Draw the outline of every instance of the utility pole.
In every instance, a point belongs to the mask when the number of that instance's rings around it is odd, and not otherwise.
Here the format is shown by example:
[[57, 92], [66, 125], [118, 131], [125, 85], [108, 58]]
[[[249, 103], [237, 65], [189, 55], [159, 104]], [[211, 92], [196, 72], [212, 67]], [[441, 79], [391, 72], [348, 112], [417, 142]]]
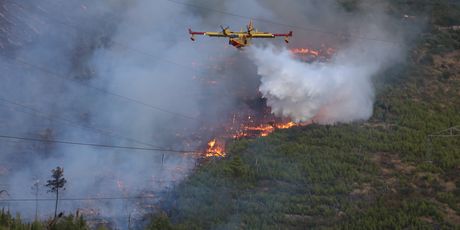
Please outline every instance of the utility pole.
[[429, 138], [438, 137], [444, 138], [447, 137], [447, 138], [452, 137], [460, 137], [460, 126], [454, 126], [437, 132], [432, 134], [428, 135]]
[[38, 221], [38, 200], [39, 190], [40, 180], [36, 179], [33, 184], [31, 188], [35, 196], [35, 221]]
[[429, 148], [427, 148], [427, 154], [430, 159], [432, 157], [433, 145], [433, 139], [438, 138], [443, 139], [447, 138], [451, 138], [460, 137], [460, 126], [453, 126], [446, 129], [427, 135], [427, 142], [429, 142]]

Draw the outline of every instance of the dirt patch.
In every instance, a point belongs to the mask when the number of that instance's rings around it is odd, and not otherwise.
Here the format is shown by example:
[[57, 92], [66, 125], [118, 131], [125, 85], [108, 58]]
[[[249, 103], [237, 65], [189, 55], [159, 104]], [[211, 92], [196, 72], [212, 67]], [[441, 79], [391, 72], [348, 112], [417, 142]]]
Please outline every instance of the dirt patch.
[[456, 225], [460, 225], [460, 216], [457, 212], [446, 205], [445, 210], [446, 215], [446, 219], [450, 222]]
[[456, 190], [456, 186], [455, 182], [451, 181], [445, 181], [447, 182], [441, 181], [441, 184], [444, 188], [446, 192], [451, 192]]
[[396, 173], [401, 174], [401, 173], [406, 174], [412, 174], [416, 169], [416, 167], [412, 164], [404, 162], [403, 163], [398, 154], [386, 153], [377, 153], [372, 157], [372, 161], [376, 163], [376, 164], [380, 166], [382, 174], [388, 176], [389, 176]]
[[460, 80], [460, 50], [456, 50], [456, 51], [441, 55], [435, 55], [433, 56], [434, 64], [435, 69], [444, 72], [448, 73], [449, 77], [449, 79], [454, 80]]
[[432, 223], [434, 222], [432, 217], [424, 216], [425, 217], [420, 217], [419, 219], [425, 222]]
[[[457, 189], [455, 181], [452, 181], [453, 178], [443, 178], [442, 174], [430, 172], [422, 172], [418, 170], [413, 163], [403, 162], [400, 158], [398, 154], [386, 153], [377, 153], [371, 158], [380, 168], [381, 178], [391, 192], [397, 193], [403, 179], [403, 183], [409, 186], [420, 195], [424, 194], [430, 200], [438, 205], [442, 211], [445, 219], [451, 223], [456, 225], [460, 225], [460, 213], [451, 208], [447, 205], [433, 198], [435, 193], [440, 191], [447, 192], [452, 192]], [[432, 217], [420, 217], [421, 220], [430, 223], [434, 222], [433, 221]], [[368, 192], [371, 190], [359, 189], [352, 191], [357, 194]]]
[[371, 192], [372, 188], [370, 184], [366, 183], [364, 184], [359, 188], [354, 189], [350, 194], [352, 196], [362, 196], [367, 195]]

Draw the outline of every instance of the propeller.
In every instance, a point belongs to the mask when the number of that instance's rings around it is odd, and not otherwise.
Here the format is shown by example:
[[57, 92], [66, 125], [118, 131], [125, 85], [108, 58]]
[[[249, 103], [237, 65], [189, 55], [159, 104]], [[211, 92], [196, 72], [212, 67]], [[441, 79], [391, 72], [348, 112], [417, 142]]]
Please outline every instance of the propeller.
[[248, 33], [252, 33], [251, 32], [255, 30], [252, 28], [251, 29], [249, 25], [246, 25], [247, 31]]
[[224, 28], [221, 24], [220, 27], [222, 30], [223, 31], [229, 30], [228, 29], [229, 27], [228, 26]]
[[249, 24], [246, 25], [247, 33], [250, 35], [252, 35], [252, 33], [254, 30], [253, 23], [252, 25], [252, 20], [250, 20]]

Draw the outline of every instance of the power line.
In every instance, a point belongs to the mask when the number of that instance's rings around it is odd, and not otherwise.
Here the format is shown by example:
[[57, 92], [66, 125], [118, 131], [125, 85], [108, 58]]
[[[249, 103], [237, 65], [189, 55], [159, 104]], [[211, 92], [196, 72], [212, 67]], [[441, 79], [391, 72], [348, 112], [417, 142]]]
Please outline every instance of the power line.
[[[8, 57], [9, 59], [14, 61], [22, 65], [31, 67], [47, 74], [58, 78], [67, 80], [103, 93], [116, 97], [122, 98], [133, 103], [147, 107], [159, 111], [166, 113], [183, 118], [193, 120], [198, 120], [198, 118], [165, 109], [161, 107], [152, 105], [139, 100], [116, 93], [109, 91], [105, 89], [93, 86], [83, 82], [72, 79], [66, 78], [66, 77], [42, 67], [38, 66], [26, 61], [21, 59]], [[111, 40], [112, 43], [124, 48], [154, 59], [166, 61], [173, 64], [195, 70], [192, 67], [183, 65], [183, 64], [164, 59], [141, 50], [128, 46], [116, 41]], [[55, 22], [66, 26], [71, 27], [78, 31], [80, 28], [78, 26], [63, 22], [52, 17], [47, 14], [41, 14], [41, 16], [45, 17]], [[17, 5], [24, 8], [28, 8], [23, 5]], [[29, 14], [31, 9], [29, 8]]]
[[[134, 196], [130, 197], [94, 197], [74, 198], [60, 198], [59, 201], [83, 201], [112, 200], [124, 200], [145, 199], [155, 199], [155, 197], [151, 196]], [[13, 199], [15, 198], [12, 198], [8, 199], [0, 199], [0, 202], [21, 202], [50, 201], [54, 201], [57, 199], [51, 198], [37, 198], [39, 199], [31, 198], [19, 198]]]
[[24, 111], [19, 110], [15, 110], [15, 111], [24, 113], [37, 116], [38, 115], [42, 116], [51, 121], [56, 120], [62, 121], [77, 126], [92, 130], [104, 135], [121, 138], [140, 144], [152, 147], [156, 147], [156, 146], [131, 138], [116, 134], [111, 130], [106, 130], [98, 128], [88, 125], [84, 125], [69, 119], [61, 118], [54, 116], [48, 115], [44, 113], [39, 110], [25, 105], [20, 103], [5, 99], [0, 97], [0, 101], [3, 101], [3, 103], [11, 104], [20, 107], [27, 109], [33, 112], [34, 113], [28, 113]]
[[146, 103], [136, 99], [112, 92], [102, 88], [96, 87], [84, 82], [76, 80], [77, 79], [68, 78], [45, 68], [40, 66], [38, 66], [26, 61], [18, 58], [6, 57], [9, 59], [24, 66], [27, 66], [38, 70], [45, 73], [49, 76], [56, 78], [60, 80], [66, 80], [80, 85], [94, 90], [99, 92], [126, 100], [136, 104], [140, 105], [159, 111], [173, 115], [179, 117], [192, 120], [197, 120], [197, 118], [186, 115], [172, 111], [156, 106]]
[[[9, 59], [14, 61], [22, 65], [34, 68], [45, 73], [50, 76], [59, 78], [61, 80], [69, 80], [80, 85], [93, 89], [106, 94], [122, 98], [129, 101], [145, 106], [167, 113], [177, 116], [189, 119], [196, 119], [195, 117], [191, 117], [187, 115], [182, 114], [167, 110], [160, 107], [151, 105], [141, 101], [131, 98], [115, 93], [109, 91], [101, 88], [95, 87], [86, 83], [72, 79], [66, 78], [59, 74], [21, 59], [8, 57]], [[158, 147], [155, 147], [149, 144], [143, 143], [133, 139], [124, 137], [123, 138], [129, 139], [136, 142], [141, 143], [144, 145], [152, 146], [153, 148], [147, 148], [128, 146], [120, 146], [100, 144], [67, 141], [55, 140], [45, 140], [33, 138], [20, 137], [10, 136], [5, 135], [0, 137], [2, 138], [20, 140], [31, 141], [48, 142], [63, 144], [79, 145], [83, 145], [97, 147], [111, 148], [128, 149], [134, 150], [157, 151], [174, 152], [183, 153], [198, 152], [195, 150], [190, 151], [180, 150], [175, 150]], [[37, 110], [33, 108], [14, 102], [4, 99], [0, 99], [8, 103], [12, 104], [37, 112]], [[76, 122], [65, 119], [60, 119], [73, 124]], [[134, 50], [147, 55], [149, 54], [138, 50]], [[94, 127], [84, 126], [86, 128], [94, 129]], [[95, 129], [100, 132], [105, 130]], [[45, 115], [49, 119], [53, 119], [49, 116]], [[130, 48], [125, 46], [123, 47]]]
[[183, 153], [199, 153], [199, 151], [197, 150], [178, 150], [163, 148], [146, 148], [130, 146], [108, 145], [109, 144], [88, 143], [71, 141], [59, 140], [47, 140], [36, 138], [25, 137], [6, 135], [1, 135], [0, 133], [0, 138], [7, 139], [19, 140], [35, 142], [52, 143], [71, 145], [86, 146], [97, 147], [101, 148], [124, 149], [134, 150], [149, 151], [160, 151], [164, 152]]
[[[158, 55], [154, 55], [150, 53], [144, 51], [125, 44], [121, 42], [114, 40], [110, 40], [111, 43], [118, 46], [136, 53], [149, 57], [153, 59], [162, 61], [178, 66], [188, 69], [195, 70], [192, 66], [185, 65], [168, 59], [166, 59]], [[71, 24], [67, 22], [63, 22], [62, 20], [52, 16], [49, 14], [42, 14], [39, 16], [47, 18], [50, 20], [55, 22], [55, 23], [63, 25], [74, 29], [78, 32], [80, 30], [82, 30], [82, 27], [76, 24]], [[24, 4], [20, 6], [24, 7]], [[29, 10], [31, 9], [30, 7]]]
[[[128, 149], [143, 150], [154, 150], [170, 152], [181, 152], [186, 153], [197, 152], [201, 152], [196, 150], [191, 151], [185, 150], [173, 150], [165, 148], [152, 145], [147, 143], [141, 142], [131, 138], [126, 137], [119, 135], [114, 134], [111, 136], [120, 137], [135, 142], [152, 147], [153, 148], [145, 148], [129, 146], [116, 146], [108, 145], [94, 144], [90, 144], [91, 146], [96, 147], [105, 147], [107, 148], [112, 147]], [[102, 134], [107, 131], [96, 128], [90, 126], [84, 126], [70, 120], [64, 119], [59, 119], [69, 123], [75, 125], [90, 129], [101, 133]], [[40, 112], [33, 108], [14, 102], [5, 99], [0, 97], [0, 101], [2, 101], [31, 110], [35, 112]], [[64, 141], [57, 141], [47, 140], [32, 138], [27, 138], [35, 141], [54, 142], [64, 144], [75, 144], [82, 145], [86, 143], [74, 142], [70, 142], [64, 143]], [[50, 120], [54, 120], [51, 115], [40, 114]], [[22, 140], [18, 138], [12, 138], [9, 140], [3, 140], [5, 141], [9, 141], [16, 140], [12, 142], [17, 143], [17, 140]], [[25, 111], [21, 111], [15, 111], [27, 113]], [[36, 115], [35, 113], [30, 115]]]
[[[236, 17], [238, 17], [255, 21], [263, 22], [286, 27], [294, 28], [306, 31], [311, 31], [326, 34], [338, 36], [343, 36], [343, 34], [339, 34], [335, 32], [328, 31], [314, 28], [308, 28], [295, 25], [285, 24], [287, 23], [282, 23], [266, 19], [260, 18], [251, 17], [235, 13], [233, 13], [226, 11], [216, 9], [204, 6], [197, 5], [190, 3], [183, 2], [172, 0], [165, 0], [176, 4], [194, 8], [203, 9], [216, 12], [222, 14], [231, 16]], [[348, 35], [346, 36], [351, 37], [363, 40], [367, 40], [376, 41], [393, 44], [400, 44], [399, 42], [384, 40], [376, 38], [371, 38]]]

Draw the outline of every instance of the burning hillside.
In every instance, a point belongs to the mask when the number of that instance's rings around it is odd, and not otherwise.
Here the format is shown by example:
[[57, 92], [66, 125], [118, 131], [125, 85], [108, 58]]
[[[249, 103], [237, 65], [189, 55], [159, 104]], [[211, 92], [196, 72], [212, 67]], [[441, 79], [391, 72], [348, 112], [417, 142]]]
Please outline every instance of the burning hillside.
[[[226, 141], [231, 139], [254, 138], [267, 136], [271, 133], [278, 129], [285, 129], [300, 125], [304, 125], [304, 123], [296, 123], [286, 118], [281, 118], [277, 117], [271, 113], [271, 109], [266, 104], [266, 100], [258, 98], [260, 99], [255, 100], [262, 104], [256, 108], [247, 108], [233, 112], [225, 121], [221, 122], [218, 126], [213, 128], [215, 135], [207, 144], [207, 148], [204, 154], [207, 157], [222, 157], [226, 156], [225, 149]], [[253, 110], [258, 108], [260, 110]]]
[[[386, 53], [397, 53], [390, 49], [363, 49], [377, 52], [366, 56], [355, 49], [344, 54], [345, 58], [333, 63], [338, 55], [334, 48], [312, 46], [302, 41], [333, 43], [325, 39], [317, 39], [310, 33], [304, 36], [300, 32], [292, 41], [296, 48], [289, 51], [282, 47], [273, 52], [269, 47], [249, 47], [242, 53], [227, 45], [222, 49], [222, 41], [213, 41], [197, 46], [184, 42], [184, 30], [174, 28], [212, 28], [219, 24], [236, 23], [235, 17], [218, 15], [205, 11], [195, 11], [184, 5], [176, 5], [169, 1], [85, 1], [84, 5], [79, 1], [26, 0], [22, 1], [0, 1], [0, 49], [2, 57], [0, 64], [4, 78], [0, 86], [2, 134], [42, 140], [31, 144], [25, 140], [3, 143], [0, 156], [0, 184], [12, 184], [5, 187], [12, 196], [20, 196], [37, 179], [45, 182], [48, 171], [58, 165], [66, 169], [69, 188], [63, 196], [68, 198], [109, 197], [121, 198], [108, 201], [94, 200], [87, 205], [90, 210], [96, 207], [101, 215], [118, 216], [123, 215], [124, 205], [126, 195], [159, 194], [166, 191], [192, 172], [198, 157], [224, 157], [226, 153], [226, 141], [234, 139], [264, 137], [277, 130], [306, 124], [320, 115], [323, 123], [328, 123], [366, 119], [371, 112], [373, 89], [367, 80], [380, 68], [381, 59], [390, 59]], [[321, 17], [303, 17], [307, 14], [285, 15], [288, 11], [264, 1], [251, 1], [255, 9], [243, 14], [286, 20], [291, 25], [307, 22], [332, 31], [348, 27], [344, 25], [321, 23]], [[209, 7], [231, 12], [240, 12], [243, 1], [229, 1], [225, 4], [209, 2]], [[31, 203], [11, 204], [11, 210], [25, 217], [33, 216]], [[86, 206], [82, 201], [74, 200], [63, 203], [59, 208], [67, 213]], [[78, 146], [54, 142], [50, 140], [62, 140], [83, 144]], [[47, 218], [53, 207], [41, 210], [41, 217]], [[138, 154], [141, 148], [152, 149], [146, 154]], [[109, 146], [127, 146], [136, 148], [109, 148]], [[117, 220], [120, 228], [126, 228], [121, 220]], [[295, 6], [304, 7], [308, 5], [298, 2]], [[260, 23], [268, 29], [274, 25]], [[334, 15], [325, 11], [320, 15]], [[305, 7], [306, 12], [314, 7]]]
[[334, 48], [326, 47], [324, 44], [320, 49], [308, 48], [307, 47], [301, 48], [296, 48], [290, 49], [290, 50], [295, 57], [305, 62], [313, 62], [318, 61], [323, 62], [328, 60], [333, 56], [336, 51]]
[[[224, 119], [219, 121], [215, 127], [208, 129], [213, 131], [214, 134], [207, 143], [207, 147], [204, 154], [205, 157], [226, 157], [225, 149], [226, 143], [229, 139], [252, 138], [263, 137], [268, 135], [278, 129], [287, 129], [295, 126], [308, 124], [308, 122], [295, 122], [286, 117], [282, 118], [274, 115], [271, 109], [267, 104], [267, 100], [262, 98], [262, 94], [257, 93], [257, 98], [249, 100], [245, 99], [240, 99], [245, 105], [228, 112]], [[330, 59], [336, 53], [334, 48], [322, 48], [318, 49], [310, 48], [293, 48], [289, 50], [295, 58], [300, 61], [309, 63], [318, 62], [324, 62]], [[220, 68], [235, 68], [235, 57], [231, 57], [223, 58], [221, 57], [216, 59], [223, 64], [221, 65], [212, 64], [211, 66], [220, 66]], [[209, 86], [214, 86], [219, 84], [219, 80], [208, 80], [203, 82]], [[199, 65], [194, 62], [193, 65]]]

